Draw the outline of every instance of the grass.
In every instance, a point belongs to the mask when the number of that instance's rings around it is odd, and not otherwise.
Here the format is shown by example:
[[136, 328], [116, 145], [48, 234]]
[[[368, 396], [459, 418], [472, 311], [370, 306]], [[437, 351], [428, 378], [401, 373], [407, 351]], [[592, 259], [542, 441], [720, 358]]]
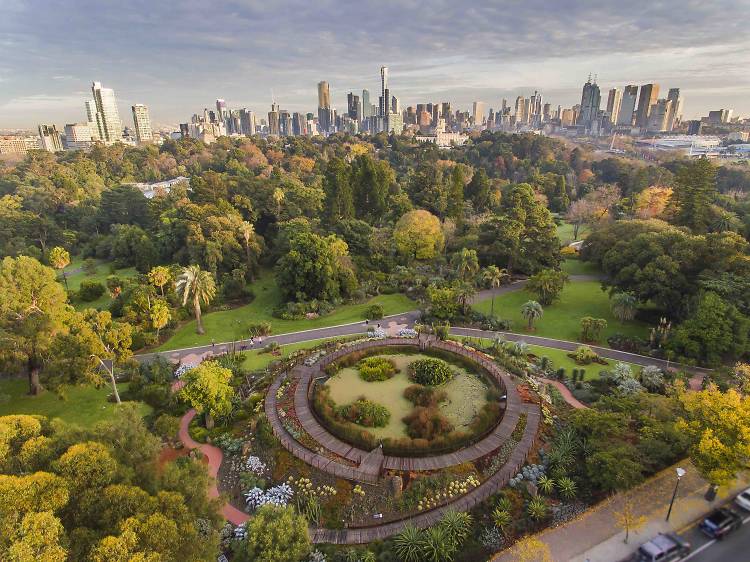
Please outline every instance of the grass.
[[[90, 427], [96, 423], [110, 418], [116, 405], [106, 400], [111, 391], [109, 385], [96, 390], [93, 386], [82, 386], [68, 387], [64, 393], [65, 399], [50, 391], [46, 391], [38, 396], [28, 396], [28, 384], [26, 379], [0, 379], [0, 416], [14, 414], [34, 414], [46, 416], [51, 419], [58, 418], [68, 423], [83, 427]], [[139, 410], [144, 416], [151, 410], [145, 403], [139, 403]], [[118, 389], [121, 394], [127, 389], [128, 384], [119, 384]]]
[[269, 322], [272, 326], [272, 334], [279, 334], [332, 326], [364, 320], [363, 314], [367, 307], [373, 304], [380, 304], [383, 308], [385, 316], [416, 309], [417, 304], [403, 294], [379, 295], [364, 303], [341, 306], [332, 313], [315, 319], [283, 320], [272, 316], [272, 311], [283, 302], [280, 290], [271, 271], [266, 271], [253, 283], [252, 288], [256, 296], [250, 304], [226, 311], [213, 312], [202, 316], [206, 333], [202, 335], [195, 334], [196, 326], [194, 320], [182, 325], [171, 338], [159, 347], [160, 351], [210, 344], [213, 340], [217, 342], [234, 340], [247, 337], [247, 326], [252, 323]]
[[[557, 234], [561, 244], [564, 245], [568, 245], [572, 242], [576, 241], [573, 236], [574, 226], [570, 223], [564, 222], [557, 226]], [[589, 234], [589, 228], [584, 225], [579, 228], [577, 241], [583, 239]]]
[[242, 364], [242, 368], [252, 371], [265, 369], [271, 362], [277, 359], [284, 358], [299, 350], [312, 348], [326, 341], [333, 341], [340, 338], [323, 338], [314, 340], [284, 345], [279, 348], [282, 356], [274, 355], [267, 353], [261, 353], [261, 349], [248, 351], [244, 352], [244, 360]]
[[[620, 361], [606, 359], [609, 365], [604, 365], [592, 363], [591, 365], [578, 365], [574, 360], [567, 356], [567, 351], [559, 349], [536, 345], [529, 345], [529, 352], [540, 358], [545, 356], [549, 358], [552, 362], [554, 369], [564, 368], [569, 379], [572, 375], [573, 369], [585, 369], [585, 380], [598, 379], [600, 371], [610, 369]], [[468, 338], [469, 345], [478, 340], [484, 345], [492, 345], [492, 340], [485, 338]], [[636, 364], [624, 362], [629, 365], [635, 374], [639, 373], [642, 367]], [[458, 342], [467, 339], [462, 337], [450, 337]]]
[[562, 262], [561, 267], [562, 270], [570, 275], [601, 275], [602, 273], [600, 269], [592, 262], [586, 262], [576, 258], [568, 258]]
[[[580, 341], [580, 318], [587, 316], [606, 319], [608, 326], [603, 332], [598, 345], [607, 346], [607, 337], [617, 333], [645, 338], [649, 335], [647, 325], [639, 321], [621, 322], [612, 315], [608, 294], [601, 290], [599, 282], [595, 281], [571, 282], [565, 286], [559, 300], [544, 308], [544, 316], [535, 323], [535, 330], [530, 333], [527, 329], [527, 323], [521, 315], [520, 311], [522, 304], [530, 300], [536, 300], [536, 296], [524, 289], [495, 297], [495, 313], [497, 317], [512, 320], [512, 331], [519, 333], [527, 333], [532, 335], [570, 341]], [[486, 314], [491, 312], [491, 298], [475, 304], [474, 308]]]
[[[97, 261], [97, 271], [94, 275], [89, 275], [82, 270], [67, 275], [67, 282], [69, 290], [74, 291], [78, 291], [83, 280], [89, 280], [97, 281], [106, 286], [106, 279], [111, 275], [115, 275], [121, 278], [131, 278], [138, 275], [137, 270], [133, 267], [116, 270], [115, 273], [110, 273], [110, 262], [102, 261]], [[87, 308], [94, 308], [102, 310], [108, 307], [111, 301], [109, 293], [105, 291], [103, 295], [95, 301], [89, 302], [84, 302], [77, 299], [73, 302], [74, 307], [79, 310]], [[82, 267], [83, 259], [77, 257], [71, 260], [71, 264], [65, 268], [67, 272]], [[58, 273], [58, 279], [60, 283], [64, 285], [62, 273]]]

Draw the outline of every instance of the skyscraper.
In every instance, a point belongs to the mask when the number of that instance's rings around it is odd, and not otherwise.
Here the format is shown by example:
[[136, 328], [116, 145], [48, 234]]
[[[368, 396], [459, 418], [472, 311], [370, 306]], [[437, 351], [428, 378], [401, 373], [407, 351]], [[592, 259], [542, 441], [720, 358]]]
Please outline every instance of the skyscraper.
[[332, 121], [330, 107], [331, 109], [329, 84], [325, 81], [318, 82], [318, 121], [321, 132], [326, 133], [331, 131], [331, 127]]
[[142, 104], [136, 104], [131, 107], [136, 134], [136, 139], [138, 143], [151, 142], [153, 138], [149, 112], [147, 106]]
[[659, 90], [659, 85], [654, 83], [641, 86], [640, 93], [638, 101], [638, 105], [635, 116], [635, 125], [642, 129], [646, 129], [648, 125], [648, 117], [650, 112], [651, 106], [655, 103], [658, 98]]
[[274, 102], [272, 105], [271, 111], [268, 114], [269, 129], [268, 131], [269, 135], [279, 136], [280, 132], [279, 113], [279, 106]]
[[484, 102], [478, 101], [474, 101], [473, 106], [472, 117], [474, 126], [479, 127], [483, 124], [484, 116]]
[[361, 120], [361, 113], [360, 98], [356, 95], [351, 92], [347, 96], [347, 112], [349, 117], [354, 120], [358, 122]]
[[659, 99], [651, 106], [648, 119], [646, 130], [650, 132], [662, 132], [667, 130], [667, 122], [671, 109], [672, 102], [668, 99]]
[[587, 129], [591, 129], [597, 118], [600, 110], [601, 100], [600, 90], [595, 80], [592, 83], [590, 75], [582, 90], [581, 109], [577, 121], [577, 125], [580, 125]]
[[362, 94], [362, 110], [361, 115], [363, 120], [364, 119], [372, 116], [372, 109], [370, 99], [370, 93], [368, 89], [363, 89]]
[[680, 94], [680, 88], [671, 88], [668, 93], [667, 99], [671, 101], [670, 111], [667, 117], [666, 131], [671, 131], [680, 124], [682, 117], [682, 108], [683, 100]]
[[516, 124], [522, 124], [528, 121], [527, 101], [523, 96], [518, 96], [515, 103], [515, 116]]
[[108, 88], [103, 88], [100, 82], [92, 82], [92, 89], [93, 99], [96, 109], [96, 120], [98, 128], [99, 136], [105, 143], [112, 143], [122, 138], [122, 123], [120, 118], [114, 91]]
[[620, 126], [632, 126], [635, 111], [638, 92], [638, 85], [627, 85], [624, 89], [620, 106], [620, 108], [616, 124]]
[[254, 112], [246, 108], [242, 108], [240, 112], [241, 134], [249, 136], [255, 134], [256, 128], [256, 117]]
[[62, 137], [57, 130], [55, 125], [51, 124], [40, 124], [38, 126], [41, 148], [44, 150], [51, 152], [56, 152], [63, 151]]
[[386, 117], [389, 110], [389, 99], [390, 97], [388, 89], [388, 68], [382, 65], [380, 69], [381, 79], [381, 95], [379, 101], [379, 115], [382, 117]]
[[100, 124], [96, 107], [96, 102], [92, 99], [85, 102], [87, 121], [90, 131], [90, 141], [95, 141], [102, 140], [99, 131]]
[[92, 140], [90, 123], [65, 124], [65, 147], [69, 150], [90, 148]]
[[609, 116], [609, 120], [612, 125], [616, 125], [618, 121], [618, 118], [622, 101], [622, 91], [616, 88], [609, 89], [607, 105], [607, 112]]

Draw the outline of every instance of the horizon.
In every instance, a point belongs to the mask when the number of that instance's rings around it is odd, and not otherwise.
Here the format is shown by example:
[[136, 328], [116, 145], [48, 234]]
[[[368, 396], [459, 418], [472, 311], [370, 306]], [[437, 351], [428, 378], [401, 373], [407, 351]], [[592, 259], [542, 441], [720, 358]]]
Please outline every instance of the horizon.
[[211, 17], [192, 0], [175, 6], [152, 6], [141, 0], [124, 7], [101, 5], [91, 0], [77, 0], [61, 10], [47, 0], [11, 1], [1, 10], [0, 35], [7, 49], [19, 55], [0, 64], [0, 128], [35, 128], [38, 123], [73, 123], [85, 120], [84, 101], [90, 98], [90, 85], [94, 80], [115, 91], [123, 123], [130, 123], [130, 106], [141, 102], [149, 107], [154, 124], [169, 125], [184, 122], [222, 97], [230, 108], [248, 107], [263, 117], [271, 105], [272, 94], [283, 109], [308, 112], [317, 108], [317, 82], [329, 82], [333, 107], [343, 110], [348, 92], [379, 91], [379, 66], [389, 66], [391, 91], [404, 107], [418, 103], [450, 101], [455, 108], [468, 109], [474, 100], [496, 109], [505, 97], [512, 105], [519, 94], [528, 97], [537, 89], [552, 106], [569, 107], [580, 102], [581, 88], [589, 74], [597, 76], [604, 100], [609, 88], [658, 82], [662, 98], [669, 88], [681, 88], [685, 119], [698, 118], [715, 109], [732, 108], [736, 116], [750, 113], [750, 81], [742, 63], [750, 41], [741, 29], [742, 18], [725, 17], [750, 5], [747, 0], [711, 4], [666, 2], [657, 5], [639, 1], [625, 9], [612, 1], [595, 7], [560, 4], [550, 8], [536, 1], [509, 9], [510, 3], [462, 8], [445, 2], [428, 10], [396, 3], [378, 11], [368, 2], [355, 6], [337, 6], [335, 1], [310, 6], [294, 1], [273, 9], [250, 2], [223, 2], [211, 8]]

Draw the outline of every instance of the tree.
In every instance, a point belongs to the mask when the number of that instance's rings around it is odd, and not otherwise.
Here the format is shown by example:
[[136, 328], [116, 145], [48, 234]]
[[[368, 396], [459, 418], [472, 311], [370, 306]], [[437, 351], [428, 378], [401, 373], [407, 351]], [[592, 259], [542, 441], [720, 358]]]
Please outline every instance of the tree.
[[393, 235], [397, 251], [403, 256], [409, 259], [420, 260], [432, 260], [442, 251], [445, 241], [439, 219], [428, 211], [424, 210], [416, 210], [408, 212], [401, 217], [395, 225]]
[[540, 304], [547, 306], [559, 297], [565, 285], [569, 278], [567, 273], [558, 270], [548, 269], [540, 271], [529, 278], [526, 288], [537, 295]]
[[48, 257], [50, 265], [54, 268], [60, 270], [62, 273], [65, 285], [66, 291], [68, 290], [67, 276], [64, 270], [70, 263], [70, 253], [62, 247], [58, 246], [51, 249]]
[[335, 224], [341, 220], [354, 218], [354, 211], [353, 194], [350, 180], [351, 170], [348, 164], [340, 158], [334, 158], [327, 164], [323, 182], [323, 188], [325, 192], [325, 208], [327, 217], [331, 224]]
[[467, 282], [459, 282], [455, 288], [455, 294], [461, 306], [464, 315], [468, 315], [471, 301], [476, 293], [476, 291], [473, 285]]
[[750, 364], [741, 362], [737, 362], [734, 367], [732, 373], [732, 377], [738, 390], [746, 394], [750, 394]]
[[610, 305], [613, 315], [622, 322], [633, 320], [635, 316], [637, 308], [637, 299], [632, 293], [624, 292], [616, 292], [610, 299]]
[[308, 533], [307, 522], [305, 518], [296, 514], [291, 507], [279, 507], [271, 505], [266, 505], [261, 507], [247, 523], [247, 537], [243, 545], [244, 549], [250, 560], [261, 560], [265, 562], [295, 562], [303, 559], [310, 552], [310, 539]]
[[714, 485], [723, 485], [732, 481], [737, 474], [747, 469], [750, 456], [750, 434], [747, 430], [750, 425], [750, 397], [742, 395], [733, 389], [723, 393], [712, 383], [706, 390], [695, 392], [681, 388], [678, 392], [678, 398], [685, 411], [685, 416], [678, 419], [676, 427], [678, 431], [685, 432], [690, 441], [689, 452], [691, 460], [703, 477]]
[[636, 197], [634, 208], [637, 218], [648, 219], [660, 217], [666, 209], [673, 192], [672, 188], [659, 186], [650, 186], [638, 194]]
[[430, 285], [427, 289], [427, 295], [430, 302], [430, 311], [433, 316], [439, 319], [446, 320], [451, 320], [457, 311], [458, 305], [458, 297], [456, 291], [453, 287], [438, 287], [434, 285]]
[[179, 396], [199, 413], [204, 414], [207, 428], [213, 428], [215, 418], [225, 417], [231, 413], [234, 390], [231, 385], [232, 371], [223, 367], [214, 361], [205, 361], [197, 367], [188, 371], [183, 378], [185, 385], [180, 392]]
[[716, 167], [706, 158], [700, 158], [683, 164], [676, 176], [674, 190], [670, 201], [671, 211], [674, 215], [674, 220], [676, 224], [689, 227], [691, 231], [698, 234], [707, 232], [711, 223], [711, 206], [717, 195], [716, 184]]
[[[59, 520], [50, 511], [35, 513], [29, 513], [25, 515], [10, 537], [11, 543], [7, 550], [7, 556], [6, 560], [16, 562], [65, 562], [68, 558], [68, 552], [63, 545], [65, 536], [64, 528]], [[2, 548], [0, 548], [0, 555], [2, 555]]]
[[693, 314], [675, 329], [671, 338], [668, 342], [668, 347], [680, 356], [703, 362], [709, 365], [718, 365], [724, 358], [737, 359], [747, 350], [750, 321], [736, 309], [734, 305], [725, 301], [714, 292], [705, 292], [699, 298], [697, 306]]
[[387, 209], [387, 197], [391, 185], [395, 183], [395, 174], [386, 160], [374, 160], [371, 155], [365, 154], [355, 158], [352, 164], [352, 177], [351, 181], [355, 204], [356, 215], [372, 222], [376, 222], [380, 220]]
[[533, 330], [535, 321], [543, 316], [543, 309], [541, 305], [537, 301], [528, 301], [522, 305], [521, 309], [521, 313], [523, 317], [527, 320], [528, 324], [528, 330], [531, 331]]
[[163, 300], [159, 299], [155, 299], [151, 306], [149, 313], [151, 323], [154, 329], [156, 329], [156, 333], [157, 341], [159, 338], [160, 330], [168, 324], [171, 318], [171, 311], [167, 303]]
[[148, 279], [151, 284], [160, 289], [161, 296], [164, 297], [164, 287], [172, 281], [172, 274], [169, 268], [165, 266], [155, 266], [148, 272]]
[[316, 299], [332, 302], [344, 296], [350, 295], [356, 288], [357, 280], [346, 242], [334, 235], [324, 237], [308, 231], [297, 231], [289, 238], [289, 250], [277, 263], [276, 276], [279, 287], [287, 298], [299, 301], [306, 301]]
[[501, 269], [494, 265], [490, 265], [483, 270], [482, 275], [482, 279], [486, 285], [492, 290], [491, 315], [494, 319], [494, 310], [495, 294], [494, 289], [498, 289], [509, 276], [506, 269]]
[[176, 283], [176, 289], [177, 293], [181, 298], [184, 307], [191, 298], [197, 326], [195, 331], [199, 334], [205, 333], [202, 323], [201, 314], [201, 304], [208, 305], [214, 297], [216, 293], [216, 287], [213, 275], [210, 272], [201, 270], [200, 266], [196, 265], [192, 265], [184, 268]]
[[625, 530], [624, 543], [628, 543], [630, 531], [636, 531], [643, 527], [649, 519], [644, 515], [638, 515], [636, 511], [636, 507], [633, 502], [633, 498], [626, 493], [621, 495], [618, 507], [614, 513], [618, 526]]
[[474, 174], [471, 180], [465, 189], [466, 195], [473, 203], [474, 209], [480, 212], [487, 210], [490, 202], [490, 181], [484, 168], [480, 167]]
[[462, 218], [464, 206], [464, 177], [462, 165], [454, 165], [451, 171], [448, 190], [448, 200], [447, 215], [457, 221]]
[[253, 273], [257, 267], [257, 258], [261, 251], [261, 246], [255, 231], [253, 224], [248, 221], [243, 221], [240, 225], [240, 231], [244, 244], [246, 259], [247, 270], [249, 273], [252, 281]]
[[114, 480], [118, 468], [118, 464], [104, 444], [93, 441], [72, 444], [56, 463], [57, 470], [62, 477], [66, 479], [73, 496], [77, 496], [84, 492], [103, 488]]
[[583, 342], [594, 342], [598, 341], [603, 330], [607, 328], [607, 323], [606, 319], [589, 317], [582, 317], [580, 321], [581, 329], [581, 337]]
[[58, 284], [53, 270], [40, 264], [37, 260], [24, 256], [16, 258], [5, 257], [0, 265], [0, 354], [9, 361], [23, 361], [26, 366], [31, 394], [37, 394], [41, 391], [40, 372], [50, 358], [48, 352], [56, 336], [65, 331], [65, 322], [71, 311], [66, 304], [67, 296], [64, 289]]
[[463, 248], [460, 252], [454, 255], [452, 260], [452, 264], [455, 269], [458, 276], [462, 281], [466, 282], [472, 280], [476, 275], [479, 270], [479, 264], [476, 251], [472, 249]]

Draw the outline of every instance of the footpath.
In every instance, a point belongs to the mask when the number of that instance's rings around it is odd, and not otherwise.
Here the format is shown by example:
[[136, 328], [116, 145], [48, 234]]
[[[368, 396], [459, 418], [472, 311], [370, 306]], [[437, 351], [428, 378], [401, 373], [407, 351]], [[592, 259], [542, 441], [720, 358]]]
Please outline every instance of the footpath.
[[[536, 538], [548, 545], [554, 562], [617, 562], [625, 560], [635, 552], [639, 545], [661, 532], [680, 532], [691, 526], [709, 512], [750, 485], [750, 477], [743, 475], [730, 486], [722, 487], [713, 503], [703, 499], [709, 484], [699, 476], [696, 469], [687, 461], [664, 470], [639, 486], [623, 494], [619, 494], [587, 511], [578, 518], [563, 525], [539, 533]], [[625, 529], [620, 525], [618, 516], [629, 503], [633, 519], [645, 518], [645, 523], [636, 530], [631, 529], [628, 543], [624, 543]], [[676, 466], [684, 468], [688, 472], [681, 480], [669, 522], [665, 521], [676, 480]], [[513, 562], [518, 559], [513, 547], [492, 557], [493, 562]]]

